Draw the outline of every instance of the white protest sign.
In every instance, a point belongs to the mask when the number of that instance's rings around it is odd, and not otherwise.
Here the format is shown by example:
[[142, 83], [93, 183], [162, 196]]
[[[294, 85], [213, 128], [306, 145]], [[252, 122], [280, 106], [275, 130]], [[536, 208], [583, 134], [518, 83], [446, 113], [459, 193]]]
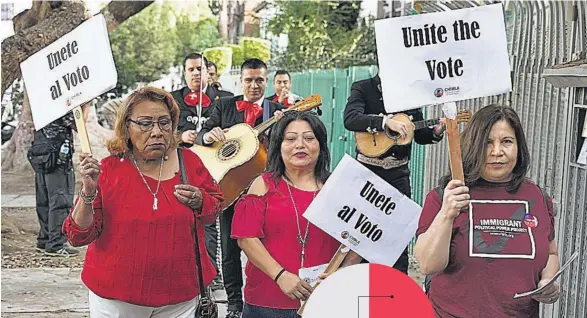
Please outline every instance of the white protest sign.
[[502, 5], [495, 4], [465, 9], [385, 19], [375, 21], [376, 40], [383, 98], [386, 111], [390, 113], [402, 111], [428, 105], [505, 93], [511, 90], [510, 68], [507, 47], [507, 42]]
[[38, 130], [66, 114], [74, 108], [115, 87], [117, 80], [117, 74], [112, 54], [105, 20], [102, 14], [91, 18], [70, 32], [30, 57], [20, 65], [31, 108], [35, 129]]
[[305, 212], [304, 217], [334, 238], [372, 263], [376, 263], [393, 266], [403, 251], [415, 234], [421, 212], [421, 207], [354, 159], [345, 154], [324, 186]]

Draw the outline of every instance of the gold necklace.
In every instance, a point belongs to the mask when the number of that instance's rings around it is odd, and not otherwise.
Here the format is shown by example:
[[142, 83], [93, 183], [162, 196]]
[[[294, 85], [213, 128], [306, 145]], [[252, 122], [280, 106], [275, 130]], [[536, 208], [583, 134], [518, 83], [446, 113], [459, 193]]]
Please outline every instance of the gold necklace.
[[135, 166], [141, 177], [149, 192], [150, 192], [154, 199], [153, 205], [153, 209], [154, 211], [158, 209], [158, 200], [157, 195], [160, 187], [162, 170], [163, 162], [163, 156], [161, 159], [159, 174], [158, 179], [157, 187], [155, 192], [152, 191], [147, 182], [134, 157], [131, 153], [130, 158], [132, 159], [133, 163]]

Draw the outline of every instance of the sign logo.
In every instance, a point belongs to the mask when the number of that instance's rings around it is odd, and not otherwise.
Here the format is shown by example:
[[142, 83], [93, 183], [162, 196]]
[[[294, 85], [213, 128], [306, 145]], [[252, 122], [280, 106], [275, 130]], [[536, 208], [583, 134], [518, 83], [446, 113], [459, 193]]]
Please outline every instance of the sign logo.
[[438, 98], [442, 97], [444, 92], [443, 93], [443, 89], [439, 88], [437, 88], [434, 92], [434, 96]]
[[341, 238], [346, 239], [349, 237], [349, 233], [347, 231], [343, 231], [341, 234]]

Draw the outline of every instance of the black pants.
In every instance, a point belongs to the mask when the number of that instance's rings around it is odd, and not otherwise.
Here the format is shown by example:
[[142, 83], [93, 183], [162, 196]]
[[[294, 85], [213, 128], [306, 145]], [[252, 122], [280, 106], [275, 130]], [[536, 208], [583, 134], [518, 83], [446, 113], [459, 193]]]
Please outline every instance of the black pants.
[[228, 300], [228, 311], [242, 311], [243, 307], [243, 293], [242, 295], [243, 282], [241, 256], [241, 250], [236, 241], [230, 237], [231, 231], [231, 226], [234, 214], [234, 205], [230, 205], [220, 216], [220, 224], [222, 255], [223, 280]]
[[216, 227], [216, 222], [205, 225], [205, 245], [209, 256], [217, 272], [219, 272], [218, 265], [218, 258], [217, 260], [218, 252], [217, 254], [218, 246], [218, 231]]
[[[388, 169], [384, 169], [380, 167], [370, 165], [362, 163], [363, 165], [383, 179], [403, 194], [411, 198], [411, 194], [410, 173], [408, 164], [397, 168]], [[393, 267], [398, 270], [406, 274], [408, 273], [409, 261], [408, 248], [407, 246], [396, 262]], [[368, 263], [365, 259], [361, 263]]]
[[39, 233], [37, 239], [37, 247], [44, 248], [48, 252], [55, 252], [62, 248], [66, 242], [66, 238], [62, 231], [62, 225], [69, 212], [73, 204], [74, 190], [74, 173], [71, 162], [64, 165], [60, 165], [51, 174], [36, 173], [35, 177], [36, 197], [36, 209], [39, 221], [40, 227]]

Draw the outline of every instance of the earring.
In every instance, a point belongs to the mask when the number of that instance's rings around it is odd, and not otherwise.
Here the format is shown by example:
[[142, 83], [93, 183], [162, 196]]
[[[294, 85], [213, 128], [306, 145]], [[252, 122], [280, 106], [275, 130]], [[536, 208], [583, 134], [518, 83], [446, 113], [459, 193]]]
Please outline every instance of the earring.
[[166, 154], [164, 157], [164, 161], [167, 161], [169, 158]]

